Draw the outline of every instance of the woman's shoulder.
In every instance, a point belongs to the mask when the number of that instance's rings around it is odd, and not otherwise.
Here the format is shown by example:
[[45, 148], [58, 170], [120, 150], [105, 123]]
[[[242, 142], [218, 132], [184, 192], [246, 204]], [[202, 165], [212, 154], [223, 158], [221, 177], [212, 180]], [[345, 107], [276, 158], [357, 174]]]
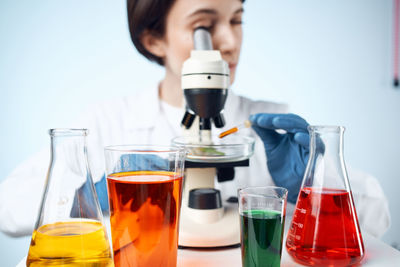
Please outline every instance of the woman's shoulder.
[[108, 113], [108, 114], [132, 112], [133, 110], [138, 111], [148, 108], [152, 107], [151, 105], [157, 102], [157, 88], [147, 88], [146, 90], [136, 91], [129, 95], [112, 97], [95, 103], [91, 105], [88, 109], [93, 111], [95, 113]]
[[135, 119], [142, 118], [149, 116], [155, 112], [157, 105], [157, 90], [149, 88], [150, 89], [146, 90], [135, 92], [128, 96], [123, 96], [113, 97], [105, 100], [90, 104], [80, 116], [77, 121], [89, 122], [99, 124], [106, 124], [110, 122], [121, 124], [129, 123], [130, 125]]

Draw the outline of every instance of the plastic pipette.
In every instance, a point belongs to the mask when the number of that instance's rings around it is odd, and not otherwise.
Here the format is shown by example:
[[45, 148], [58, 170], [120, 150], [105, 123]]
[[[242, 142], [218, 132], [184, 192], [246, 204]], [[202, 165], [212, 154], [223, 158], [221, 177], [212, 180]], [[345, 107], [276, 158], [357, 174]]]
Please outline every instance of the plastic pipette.
[[219, 134], [219, 138], [222, 138], [226, 136], [236, 132], [240, 129], [244, 128], [248, 128], [251, 127], [251, 122], [248, 120], [245, 121], [241, 124], [228, 130], [223, 132]]

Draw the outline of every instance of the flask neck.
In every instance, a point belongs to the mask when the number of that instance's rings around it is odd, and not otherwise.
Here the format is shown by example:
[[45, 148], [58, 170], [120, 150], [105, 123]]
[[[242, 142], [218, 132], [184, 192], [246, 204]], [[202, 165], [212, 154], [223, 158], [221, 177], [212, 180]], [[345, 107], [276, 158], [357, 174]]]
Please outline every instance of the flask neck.
[[311, 135], [310, 152], [313, 154], [319, 153], [323, 155], [332, 159], [337, 158], [343, 157], [343, 143], [344, 127], [340, 126], [309, 126], [310, 137]]
[[306, 169], [304, 186], [322, 187], [326, 188], [350, 190], [343, 156], [343, 143], [344, 127], [340, 126], [309, 126], [309, 130], [311, 138], [310, 147], [310, 158]]
[[87, 129], [51, 129], [49, 133], [51, 137], [51, 158], [41, 205], [37, 222], [36, 229], [43, 225], [52, 223], [68, 221], [77, 218], [95, 220], [101, 222], [102, 218], [100, 209], [89, 169], [86, 148], [86, 143]]
[[58, 161], [60, 161], [78, 166], [83, 164], [85, 165], [87, 164], [86, 149], [86, 142], [87, 130], [83, 129], [50, 129], [49, 133], [51, 137], [51, 160], [54, 165]]

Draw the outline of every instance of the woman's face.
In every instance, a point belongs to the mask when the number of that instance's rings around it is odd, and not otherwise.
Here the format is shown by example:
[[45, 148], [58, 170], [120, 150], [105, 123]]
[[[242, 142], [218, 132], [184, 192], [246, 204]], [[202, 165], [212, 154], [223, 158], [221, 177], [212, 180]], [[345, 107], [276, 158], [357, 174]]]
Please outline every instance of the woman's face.
[[163, 39], [164, 63], [168, 73], [180, 77], [183, 62], [190, 57], [190, 52], [193, 48], [193, 33], [195, 28], [202, 26], [210, 29], [212, 39], [213, 49], [220, 51], [224, 60], [229, 64], [231, 84], [234, 81], [235, 73], [239, 58], [242, 40], [242, 15], [243, 11], [242, 2], [238, 0], [176, 0], [171, 9], [167, 17], [166, 24], [166, 32]]

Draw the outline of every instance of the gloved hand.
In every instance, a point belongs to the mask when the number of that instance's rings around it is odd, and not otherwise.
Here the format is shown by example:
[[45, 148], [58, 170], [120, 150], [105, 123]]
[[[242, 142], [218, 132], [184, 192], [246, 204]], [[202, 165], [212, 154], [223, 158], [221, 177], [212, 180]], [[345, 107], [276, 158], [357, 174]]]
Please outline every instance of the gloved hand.
[[[304, 119], [294, 114], [280, 114], [259, 113], [250, 116], [249, 120], [251, 121], [252, 127], [263, 141], [267, 158], [267, 165], [273, 180], [277, 186], [288, 188], [288, 201], [294, 203], [296, 202], [302, 181], [309, 155], [309, 136], [307, 128], [308, 124]], [[276, 132], [277, 129], [286, 130], [283, 134]]]

